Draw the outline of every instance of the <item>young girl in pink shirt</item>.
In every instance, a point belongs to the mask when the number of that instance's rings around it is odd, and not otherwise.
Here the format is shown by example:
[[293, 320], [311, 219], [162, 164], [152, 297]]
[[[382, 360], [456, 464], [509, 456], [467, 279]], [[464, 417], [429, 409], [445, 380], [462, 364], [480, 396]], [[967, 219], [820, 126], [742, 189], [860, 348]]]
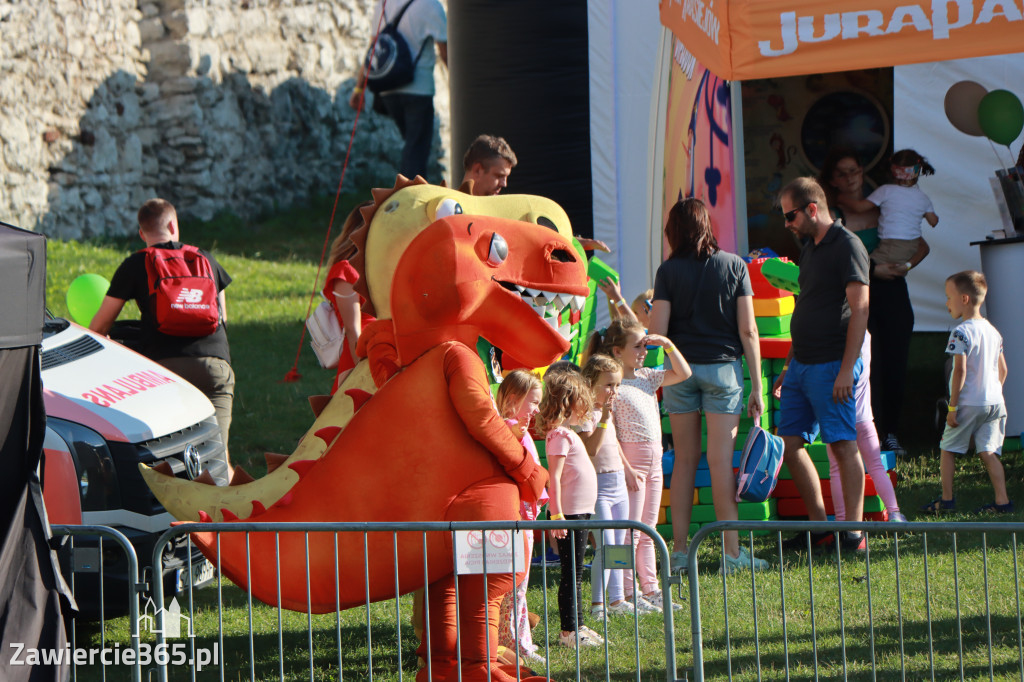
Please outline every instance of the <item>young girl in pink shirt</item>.
[[[499, 386], [496, 396], [498, 411], [512, 431], [539, 465], [540, 461], [532, 436], [529, 431], [530, 422], [538, 412], [542, 396], [542, 383], [537, 376], [524, 369], [517, 369], [507, 374]], [[538, 647], [533, 643], [527, 606], [527, 594], [529, 570], [519, 585], [515, 597], [515, 602], [512, 606], [509, 627], [513, 639], [518, 642], [519, 656], [542, 664], [546, 661], [538, 652]], [[522, 520], [532, 521], [537, 519], [542, 505], [548, 500], [546, 490], [536, 502], [521, 501], [521, 511]], [[526, 533], [526, 556], [531, 556], [533, 547], [533, 531]], [[512, 595], [506, 595], [506, 599], [511, 600]]]
[[[545, 392], [537, 419], [538, 430], [545, 435], [549, 477], [549, 517], [553, 520], [588, 520], [594, 512], [597, 495], [597, 474], [580, 436], [570, 427], [579, 426], [588, 420], [592, 402], [590, 389], [581, 375], [574, 370], [546, 376]], [[559, 644], [570, 647], [602, 645], [604, 641], [597, 633], [582, 624], [583, 612], [581, 588], [584, 554], [588, 533], [587, 529], [560, 529], [551, 532], [557, 540], [561, 566], [558, 599], [561, 630]]]
[[[659, 387], [684, 382], [692, 373], [688, 363], [667, 337], [647, 334], [639, 322], [630, 318], [618, 318], [603, 332], [595, 332], [588, 345], [588, 355], [598, 352], [613, 356], [623, 367], [622, 380], [615, 397], [613, 416], [619, 442], [639, 484], [636, 490], [629, 489], [630, 518], [654, 528], [657, 523], [663, 488], [661, 419], [656, 394]], [[632, 533], [635, 550], [635, 571], [643, 596], [636, 599], [636, 611], [662, 611], [663, 597], [657, 577], [655, 551], [651, 537], [643, 533]], [[672, 362], [669, 370], [643, 367], [648, 345], [662, 346]], [[628, 580], [625, 586], [625, 598], [632, 602], [634, 587], [633, 580]]]

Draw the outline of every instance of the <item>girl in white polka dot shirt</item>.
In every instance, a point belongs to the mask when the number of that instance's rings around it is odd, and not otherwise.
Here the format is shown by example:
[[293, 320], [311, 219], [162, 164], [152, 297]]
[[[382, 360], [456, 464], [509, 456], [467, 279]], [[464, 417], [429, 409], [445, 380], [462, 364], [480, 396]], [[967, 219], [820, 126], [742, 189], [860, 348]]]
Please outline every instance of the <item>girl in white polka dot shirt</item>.
[[[635, 319], [621, 318], [612, 322], [605, 332], [596, 332], [590, 339], [587, 355], [599, 352], [613, 356], [623, 365], [623, 378], [615, 397], [613, 407], [614, 423], [618, 438], [627, 460], [636, 473], [638, 490], [628, 490], [630, 501], [630, 518], [652, 527], [656, 527], [663, 489], [661, 420], [656, 395], [657, 388], [682, 382], [691, 376], [691, 369], [681, 354], [665, 336], [648, 334]], [[642, 601], [660, 611], [664, 601], [657, 578], [655, 552], [652, 539], [646, 534], [634, 533], [636, 577], [644, 596], [636, 601], [640, 610], [645, 610]], [[643, 367], [648, 345], [662, 346], [671, 361], [671, 369], [658, 369]], [[626, 599], [632, 600], [633, 584], [631, 580], [625, 584]]]

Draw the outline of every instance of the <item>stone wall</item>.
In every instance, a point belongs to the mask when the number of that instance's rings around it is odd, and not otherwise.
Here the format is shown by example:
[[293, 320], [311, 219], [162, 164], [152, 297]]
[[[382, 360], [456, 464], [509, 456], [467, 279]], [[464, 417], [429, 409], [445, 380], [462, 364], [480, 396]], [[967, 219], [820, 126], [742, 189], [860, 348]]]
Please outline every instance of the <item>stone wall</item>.
[[[209, 218], [224, 209], [249, 217], [300, 203], [315, 194], [333, 194], [338, 183], [355, 115], [347, 103], [352, 77], [370, 39], [373, 0], [44, 0], [0, 3], [0, 220], [62, 238], [135, 233], [135, 211], [147, 197], [160, 195], [175, 203], [183, 217]], [[390, 119], [363, 111], [343, 187], [348, 189], [392, 183], [402, 141]], [[430, 180], [441, 180], [448, 138], [447, 76], [439, 64], [436, 76], [439, 128]]]

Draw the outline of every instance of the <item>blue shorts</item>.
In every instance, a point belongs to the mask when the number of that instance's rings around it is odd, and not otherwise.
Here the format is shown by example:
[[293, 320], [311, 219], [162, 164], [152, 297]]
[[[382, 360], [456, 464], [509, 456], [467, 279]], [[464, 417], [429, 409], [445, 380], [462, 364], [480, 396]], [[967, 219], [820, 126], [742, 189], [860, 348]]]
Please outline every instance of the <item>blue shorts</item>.
[[[823, 441], [827, 444], [846, 440], [855, 441], [857, 436], [856, 427], [856, 402], [853, 397], [842, 403], [834, 403], [833, 398], [834, 384], [842, 363], [838, 361], [819, 364], [804, 364], [792, 359], [781, 390], [781, 416], [777, 431], [779, 436], [801, 436], [806, 443], [813, 443], [820, 429]], [[862, 360], [858, 358], [854, 367], [853, 376], [855, 385], [862, 372]]]
[[691, 364], [692, 376], [683, 382], [665, 387], [663, 391], [663, 404], [668, 414], [678, 414], [702, 410], [707, 413], [718, 414], [743, 414], [743, 378], [741, 360], [729, 362], [702, 364]]

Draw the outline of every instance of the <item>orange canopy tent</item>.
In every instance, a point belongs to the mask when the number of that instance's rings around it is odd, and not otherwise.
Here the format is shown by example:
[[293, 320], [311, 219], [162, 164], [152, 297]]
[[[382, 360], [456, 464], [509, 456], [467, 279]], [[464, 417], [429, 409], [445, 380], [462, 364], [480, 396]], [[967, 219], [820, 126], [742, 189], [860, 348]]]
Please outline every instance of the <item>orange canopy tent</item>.
[[729, 81], [870, 68], [1020, 52], [1024, 43], [1024, 9], [1020, 0], [851, 0], [829, 3], [813, 0], [660, 0], [660, 22], [672, 32], [698, 61], [719, 76]]

